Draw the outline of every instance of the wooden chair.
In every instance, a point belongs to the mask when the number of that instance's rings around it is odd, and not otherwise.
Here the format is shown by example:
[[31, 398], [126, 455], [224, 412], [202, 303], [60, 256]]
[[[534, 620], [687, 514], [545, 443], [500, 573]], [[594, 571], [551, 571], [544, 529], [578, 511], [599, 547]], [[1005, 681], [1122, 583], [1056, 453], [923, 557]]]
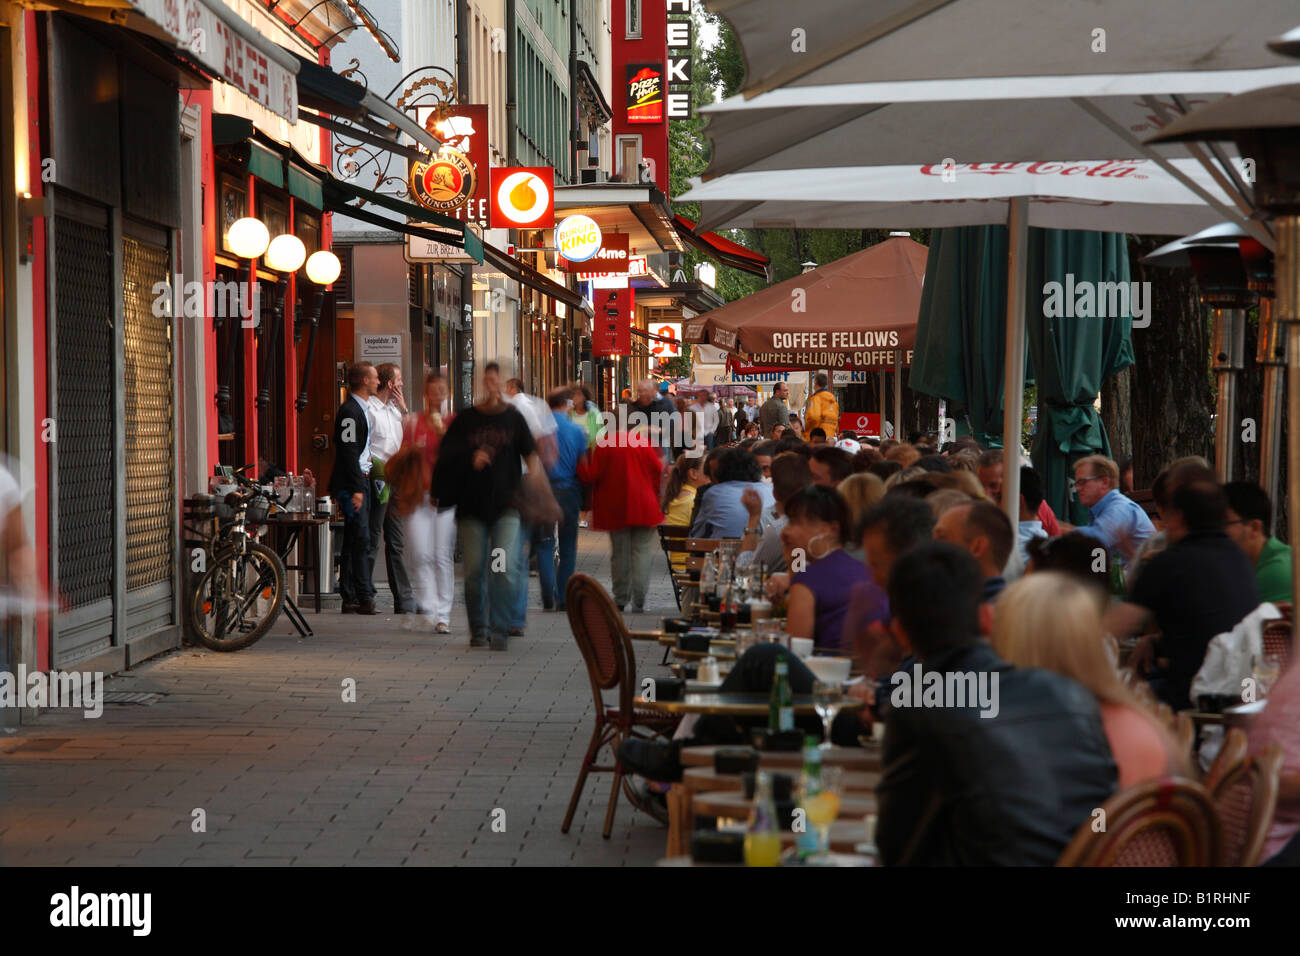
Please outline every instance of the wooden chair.
[[673, 564], [674, 553], [669, 547], [669, 543], [684, 539], [689, 536], [689, 526], [660, 524], [658, 528], [661, 544], [668, 564], [674, 590], [674, 594], [679, 610], [682, 610], [682, 587], [677, 575], [674, 571]]
[[1288, 618], [1266, 622], [1262, 632], [1262, 646], [1264, 654], [1278, 657], [1283, 672], [1287, 669], [1293, 656], [1293, 624]]
[[1095, 819], [1085, 821], [1058, 860], [1058, 867], [1140, 867], [1213, 866], [1218, 862], [1221, 844], [1219, 822], [1210, 794], [1199, 784], [1180, 777], [1145, 782], [1115, 795], [1102, 806], [1104, 829], [1094, 831]]
[[1229, 769], [1234, 769], [1245, 760], [1248, 750], [1248, 739], [1246, 731], [1238, 726], [1226, 729], [1221, 747], [1202, 782], [1206, 789], [1213, 793], [1217, 785], [1225, 776]]
[[[569, 580], [566, 590], [566, 608], [572, 630], [587, 667], [595, 706], [595, 725], [561, 829], [563, 834], [568, 832], [588, 775], [592, 772], [613, 772], [614, 777], [604, 824], [603, 837], [610, 837], [620, 787], [624, 782], [624, 769], [618, 757], [618, 746], [630, 736], [652, 736], [673, 731], [678, 720], [653, 711], [635, 711], [633, 706], [636, 678], [635, 654], [622, 617], [609, 594], [592, 578], [583, 574], [574, 574]], [[613, 752], [613, 765], [601, 765], [596, 761], [601, 751], [607, 744]], [[617, 692], [617, 704], [606, 703], [603, 695], [609, 691]]]
[[1211, 793], [1220, 821], [1220, 865], [1251, 867], [1258, 865], [1276, 807], [1283, 758], [1279, 747], [1270, 747], [1257, 755], [1241, 757], [1234, 765], [1227, 767]]

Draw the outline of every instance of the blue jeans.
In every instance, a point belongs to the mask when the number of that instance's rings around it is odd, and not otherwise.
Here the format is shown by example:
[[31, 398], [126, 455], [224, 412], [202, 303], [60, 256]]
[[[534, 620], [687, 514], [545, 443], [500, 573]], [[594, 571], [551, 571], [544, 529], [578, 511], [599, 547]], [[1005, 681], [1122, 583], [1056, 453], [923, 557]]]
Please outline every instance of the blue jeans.
[[516, 541], [515, 554], [511, 561], [512, 581], [512, 596], [509, 603], [510, 610], [511, 626], [520, 629], [525, 628], [528, 603], [528, 586], [530, 555], [530, 549], [536, 528], [520, 519]]
[[552, 602], [561, 610], [565, 608], [565, 590], [569, 579], [574, 572], [576, 563], [576, 544], [583, 491], [577, 486], [552, 489], [562, 512], [562, 518], [558, 525], [558, 543], [559, 557], [557, 574], [555, 555], [557, 539], [555, 527], [551, 526], [542, 529], [538, 552], [540, 586], [544, 604]]
[[520, 525], [518, 512], [507, 509], [490, 525], [473, 517], [458, 514], [457, 529], [465, 564], [465, 599], [472, 636], [506, 637], [510, 628], [515, 579], [516, 545]]
[[354, 509], [351, 495], [336, 495], [335, 498], [344, 521], [343, 538], [341, 546], [338, 589], [344, 605], [356, 605], [373, 601], [376, 593], [371, 580], [370, 539], [369, 519], [371, 494], [367, 486], [360, 509]]

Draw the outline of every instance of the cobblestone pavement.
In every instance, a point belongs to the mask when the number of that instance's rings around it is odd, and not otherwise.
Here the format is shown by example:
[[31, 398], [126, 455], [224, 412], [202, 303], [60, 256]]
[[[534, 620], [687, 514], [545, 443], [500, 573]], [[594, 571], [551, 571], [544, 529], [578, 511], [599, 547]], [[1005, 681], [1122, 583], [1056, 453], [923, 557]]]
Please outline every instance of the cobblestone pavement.
[[[559, 830], [592, 725], [593, 702], [585, 669], [564, 614], [541, 612], [536, 576], [532, 576], [528, 630], [505, 654], [469, 647], [460, 583], [450, 636], [402, 629], [406, 616], [344, 617], [336, 611], [307, 616], [317, 636], [299, 640], [284, 615], [256, 646], [230, 655], [186, 647], [107, 682], [104, 690], [151, 692], [161, 695], [153, 704], [107, 704], [100, 719], [85, 719], [76, 711], [49, 711], [0, 740], [0, 863], [11, 865], [646, 865], [662, 856], [666, 830], [621, 798], [611, 840], [600, 837], [611, 775], [591, 776], [569, 835]], [[608, 538], [582, 531], [577, 568], [609, 586]], [[657, 555], [647, 615], [630, 620], [634, 628], [676, 609], [664, 561]], [[643, 671], [662, 675], [654, 649], [638, 644]], [[356, 703], [343, 702], [344, 679], [356, 681]], [[206, 817], [206, 832], [195, 832], [196, 810]]]

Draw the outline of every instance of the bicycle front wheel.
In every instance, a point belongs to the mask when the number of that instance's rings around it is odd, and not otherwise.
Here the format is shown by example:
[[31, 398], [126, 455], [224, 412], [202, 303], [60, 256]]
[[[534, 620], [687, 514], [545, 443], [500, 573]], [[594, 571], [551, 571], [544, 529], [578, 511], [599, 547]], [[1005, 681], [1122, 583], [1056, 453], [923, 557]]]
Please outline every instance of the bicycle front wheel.
[[236, 651], [253, 644], [268, 631], [280, 614], [284, 601], [285, 572], [279, 557], [270, 547], [249, 540], [242, 550], [232, 547], [224, 549], [211, 558], [209, 566], [201, 577], [191, 605], [191, 617], [195, 635], [204, 646], [217, 651]]

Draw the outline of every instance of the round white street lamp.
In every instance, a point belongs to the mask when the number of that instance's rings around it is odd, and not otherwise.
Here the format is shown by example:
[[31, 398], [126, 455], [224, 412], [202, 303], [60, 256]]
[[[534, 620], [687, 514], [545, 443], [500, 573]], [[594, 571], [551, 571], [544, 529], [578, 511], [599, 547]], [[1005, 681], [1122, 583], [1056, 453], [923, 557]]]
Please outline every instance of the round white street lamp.
[[254, 217], [244, 217], [233, 223], [227, 233], [227, 245], [238, 258], [250, 259], [260, 258], [267, 250], [270, 240], [269, 230], [262, 221]]

